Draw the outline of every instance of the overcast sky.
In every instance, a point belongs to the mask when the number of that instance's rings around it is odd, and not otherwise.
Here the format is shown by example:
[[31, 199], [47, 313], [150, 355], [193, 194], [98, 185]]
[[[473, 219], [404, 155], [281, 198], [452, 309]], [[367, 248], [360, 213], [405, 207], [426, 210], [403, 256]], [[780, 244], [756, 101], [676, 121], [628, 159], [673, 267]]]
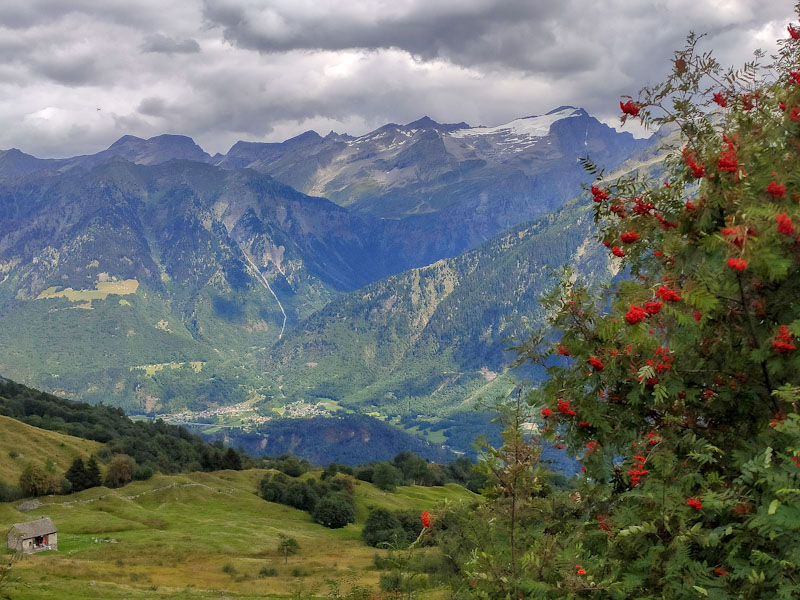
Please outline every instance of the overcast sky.
[[225, 152], [236, 140], [279, 141], [310, 129], [362, 134], [387, 122], [407, 123], [426, 114], [437, 121], [497, 125], [521, 116], [543, 113], [563, 104], [581, 106], [608, 123], [616, 123], [620, 94], [635, 94], [642, 85], [659, 81], [668, 69], [673, 50], [681, 47], [689, 30], [708, 33], [707, 44], [723, 64], [738, 64], [752, 57], [753, 49], [774, 50], [774, 39], [786, 36], [786, 24], [793, 18], [792, 0], [179, 0], [0, 0], [0, 149], [15, 147], [38, 156], [67, 156], [101, 150], [126, 133], [146, 138], [166, 132], [190, 135], [210, 153]]

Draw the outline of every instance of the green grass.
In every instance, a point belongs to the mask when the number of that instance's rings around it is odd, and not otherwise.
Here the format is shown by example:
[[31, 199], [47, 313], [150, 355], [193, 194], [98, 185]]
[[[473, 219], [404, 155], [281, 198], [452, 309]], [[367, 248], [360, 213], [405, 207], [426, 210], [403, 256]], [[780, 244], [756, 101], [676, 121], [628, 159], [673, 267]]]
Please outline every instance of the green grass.
[[86, 460], [102, 446], [100, 443], [34, 427], [8, 417], [0, 415], [0, 481], [12, 485], [16, 485], [23, 470], [27, 464], [32, 463], [44, 468], [49, 458], [56, 473], [63, 474], [68, 469], [75, 458], [80, 457]]
[[[444, 502], [470, 499], [474, 495], [455, 484], [439, 488], [401, 487], [391, 494], [360, 481], [356, 487], [357, 523], [332, 531], [312, 522], [308, 513], [262, 500], [254, 493], [265, 470], [248, 470], [166, 476], [161, 475], [114, 490], [97, 488], [69, 496], [43, 498], [44, 506], [25, 514], [16, 510], [13, 503], [0, 504], [0, 530], [5, 530], [10, 524], [47, 515], [59, 526], [59, 551], [28, 556], [13, 569], [20, 580], [11, 593], [15, 600], [54, 598], [66, 600], [89, 598], [287, 598], [300, 583], [308, 588], [318, 585], [320, 598], [325, 592], [324, 581], [355, 573], [361, 583], [377, 588], [379, 573], [371, 566], [376, 549], [363, 545], [359, 534], [370, 507], [422, 510], [434, 508]], [[296, 537], [301, 547], [299, 555], [290, 558], [287, 566], [276, 552], [279, 532]], [[257, 573], [266, 566], [277, 569], [276, 577], [259, 578]], [[292, 577], [291, 570], [298, 566], [308, 571], [307, 577]], [[233, 566], [234, 575], [222, 571], [227, 563]]]

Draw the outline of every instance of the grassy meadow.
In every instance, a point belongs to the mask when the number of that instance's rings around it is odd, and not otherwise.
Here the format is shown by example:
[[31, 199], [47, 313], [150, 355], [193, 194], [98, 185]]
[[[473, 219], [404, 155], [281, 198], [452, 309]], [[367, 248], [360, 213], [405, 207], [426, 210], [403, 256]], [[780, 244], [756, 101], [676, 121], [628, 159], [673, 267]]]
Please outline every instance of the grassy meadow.
[[[329, 593], [328, 581], [353, 582], [377, 589], [380, 572], [373, 568], [373, 556], [380, 551], [364, 545], [359, 534], [370, 507], [423, 510], [473, 497], [471, 493], [457, 485], [434, 488], [404, 486], [389, 494], [361, 481], [356, 486], [357, 522], [335, 531], [312, 522], [309, 514], [283, 505], [264, 502], [255, 493], [265, 470], [250, 470], [155, 476], [148, 481], [132, 483], [120, 489], [95, 488], [71, 495], [41, 498], [43, 505], [32, 512], [19, 512], [13, 503], [0, 504], [0, 531], [5, 531], [14, 523], [49, 515], [59, 528], [59, 551], [27, 556], [12, 568], [17, 579], [10, 593], [15, 600], [58, 598], [63, 600], [124, 598], [128, 599], [151, 598], [289, 598], [300, 589], [321, 598]], [[302, 549], [286, 563], [276, 551], [280, 532], [295, 537]], [[443, 591], [431, 591], [423, 598], [442, 598]]]
[[29, 462], [44, 468], [49, 459], [56, 473], [63, 475], [77, 456], [86, 460], [102, 446], [100, 443], [34, 427], [11, 418], [0, 415], [0, 481], [10, 485], [16, 485], [23, 470]]

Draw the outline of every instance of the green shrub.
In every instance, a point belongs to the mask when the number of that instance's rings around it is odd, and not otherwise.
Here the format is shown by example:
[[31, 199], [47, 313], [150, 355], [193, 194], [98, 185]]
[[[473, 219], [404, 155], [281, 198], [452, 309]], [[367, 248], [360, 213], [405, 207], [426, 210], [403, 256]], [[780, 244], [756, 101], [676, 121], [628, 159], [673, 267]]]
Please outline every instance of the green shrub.
[[275, 567], [262, 567], [257, 575], [262, 578], [273, 577], [277, 576], [278, 572]]
[[355, 521], [355, 506], [352, 498], [339, 493], [329, 495], [319, 501], [312, 515], [314, 521], [329, 528], [340, 528]]
[[380, 489], [386, 491], [393, 491], [396, 487], [402, 483], [403, 475], [401, 471], [389, 463], [383, 462], [376, 464], [373, 469], [372, 480], [373, 484]]

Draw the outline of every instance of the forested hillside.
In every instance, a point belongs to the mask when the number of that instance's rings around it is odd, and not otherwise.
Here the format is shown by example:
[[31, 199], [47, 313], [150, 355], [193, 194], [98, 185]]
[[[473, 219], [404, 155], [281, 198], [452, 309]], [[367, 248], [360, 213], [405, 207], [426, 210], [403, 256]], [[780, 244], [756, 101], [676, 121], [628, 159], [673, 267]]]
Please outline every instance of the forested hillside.
[[[6, 380], [0, 380], [0, 414], [39, 428], [93, 441], [100, 444], [89, 444], [100, 457], [107, 460], [118, 454], [124, 454], [134, 459], [136, 468], [133, 477], [145, 479], [158, 470], [163, 473], [241, 467], [243, 458], [236, 451], [204, 442], [199, 436], [189, 433], [185, 428], [169, 425], [161, 421], [133, 421], [119, 408], [71, 401]], [[24, 453], [24, 443], [17, 452]]]
[[523, 338], [545, 315], [537, 300], [559, 277], [557, 265], [568, 264], [593, 282], [613, 277], [618, 267], [591, 233], [592, 219], [587, 201], [576, 201], [554, 214], [529, 225], [518, 227], [466, 254], [385, 279], [336, 300], [301, 324], [274, 348], [272, 361], [264, 366], [281, 374], [282, 392], [287, 398], [302, 397], [332, 398], [349, 407], [390, 416], [423, 415], [433, 422], [454, 412], [470, 411], [479, 396], [490, 400], [514, 387], [518, 374], [512, 379], [505, 372], [511, 358], [506, 349], [511, 343], [510, 338]]

